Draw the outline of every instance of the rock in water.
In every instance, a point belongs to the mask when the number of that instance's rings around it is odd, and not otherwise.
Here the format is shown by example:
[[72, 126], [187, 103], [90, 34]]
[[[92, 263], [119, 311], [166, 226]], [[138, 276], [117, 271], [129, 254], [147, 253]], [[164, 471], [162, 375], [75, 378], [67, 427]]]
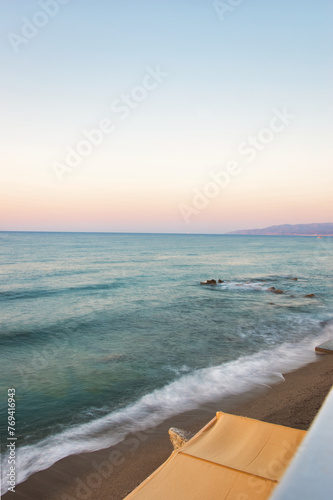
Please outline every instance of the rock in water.
[[174, 449], [175, 450], [180, 448], [190, 440], [194, 435], [193, 433], [180, 429], [172, 427], [168, 431], [170, 439]]
[[269, 287], [268, 290], [269, 292], [277, 294], [282, 294], [284, 293], [283, 290], [279, 289], [277, 289], [274, 287]]
[[200, 284], [207, 285], [216, 285], [217, 283], [215, 279], [211, 279], [201, 282], [200, 283]]
[[316, 297], [315, 294], [312, 293], [312, 294], [305, 295], [305, 298], [312, 298]]

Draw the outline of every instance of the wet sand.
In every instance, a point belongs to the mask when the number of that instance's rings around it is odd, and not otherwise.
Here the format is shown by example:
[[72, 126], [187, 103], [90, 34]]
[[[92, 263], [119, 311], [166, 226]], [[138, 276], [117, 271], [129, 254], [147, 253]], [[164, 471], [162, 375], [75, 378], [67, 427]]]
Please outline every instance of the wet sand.
[[229, 398], [210, 406], [173, 417], [157, 427], [130, 435], [121, 443], [113, 447], [91, 453], [76, 455], [61, 460], [48, 469], [35, 474], [26, 481], [16, 487], [16, 493], [8, 493], [1, 498], [5, 500], [12, 498], [20, 500], [121, 500], [160, 465], [172, 453], [172, 447], [168, 437], [168, 429], [173, 426], [196, 432], [214, 416], [216, 411], [223, 411], [300, 429], [307, 429], [316, 415], [333, 383], [333, 355], [317, 355], [317, 361], [284, 376], [286, 380], [270, 388], [263, 388], [258, 391], [238, 397]]

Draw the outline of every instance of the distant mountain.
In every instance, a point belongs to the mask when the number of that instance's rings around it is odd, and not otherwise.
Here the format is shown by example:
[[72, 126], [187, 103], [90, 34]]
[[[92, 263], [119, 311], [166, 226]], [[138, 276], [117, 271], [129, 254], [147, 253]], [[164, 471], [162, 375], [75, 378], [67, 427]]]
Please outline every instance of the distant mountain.
[[245, 235], [268, 235], [303, 236], [333, 236], [333, 223], [313, 223], [311, 224], [303, 224], [291, 225], [289, 224], [272, 226], [265, 228], [261, 229], [241, 230], [226, 234]]

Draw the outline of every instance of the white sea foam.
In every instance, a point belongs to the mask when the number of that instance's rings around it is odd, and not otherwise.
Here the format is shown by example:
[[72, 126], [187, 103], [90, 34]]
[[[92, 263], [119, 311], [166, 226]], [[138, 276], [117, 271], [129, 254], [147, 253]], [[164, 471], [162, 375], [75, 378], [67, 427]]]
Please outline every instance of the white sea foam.
[[268, 290], [268, 289], [271, 285], [266, 282], [259, 282], [261, 281], [253, 282], [249, 282], [251, 281], [245, 282], [232, 281], [228, 282], [225, 282], [217, 285], [221, 288], [224, 289], [235, 290], [233, 289], [244, 290]]
[[179, 375], [190, 372], [191, 370], [192, 369], [188, 366], [184, 364], [185, 365], [183, 365], [179, 367], [175, 367], [168, 365], [165, 368], [170, 371], [176, 374], [177, 375]]
[[[306, 337], [303, 341], [295, 343], [286, 343], [272, 349], [259, 352], [218, 366], [197, 370], [182, 376], [175, 381], [146, 395], [131, 405], [89, 422], [69, 428], [62, 432], [48, 437], [37, 444], [23, 446], [17, 450], [17, 483], [22, 482], [35, 472], [46, 469], [59, 460], [69, 455], [101, 449], [119, 443], [131, 432], [141, 431], [160, 423], [169, 417], [184, 411], [196, 409], [204, 405], [229, 396], [242, 394], [259, 385], [269, 386], [282, 380], [282, 374], [314, 361], [316, 357], [313, 348], [333, 334], [333, 324], [327, 324], [321, 336], [313, 338]], [[7, 456], [2, 457], [2, 493], [6, 492]]]

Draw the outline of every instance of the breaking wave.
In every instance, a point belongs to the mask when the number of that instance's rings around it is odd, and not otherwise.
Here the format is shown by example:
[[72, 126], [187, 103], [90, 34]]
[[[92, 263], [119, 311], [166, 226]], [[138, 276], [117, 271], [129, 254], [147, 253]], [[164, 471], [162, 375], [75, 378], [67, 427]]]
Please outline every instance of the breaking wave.
[[[220, 402], [229, 396], [239, 395], [259, 386], [269, 386], [284, 380], [282, 374], [291, 371], [316, 360], [314, 347], [327, 339], [327, 335], [333, 333], [333, 323], [323, 324], [324, 331], [318, 338], [308, 337], [297, 343], [285, 343], [273, 349], [268, 349], [216, 366], [193, 371], [182, 375], [171, 383], [144, 396], [132, 404], [86, 423], [73, 426], [59, 433], [49, 436], [36, 444], [23, 446], [17, 449], [17, 483], [22, 482], [35, 472], [46, 469], [62, 458], [74, 454], [94, 451], [114, 445], [120, 442], [130, 433], [150, 428], [177, 414], [202, 407], [206, 404], [216, 401]], [[6, 489], [7, 456], [2, 456], [2, 483], [4, 493]]]

